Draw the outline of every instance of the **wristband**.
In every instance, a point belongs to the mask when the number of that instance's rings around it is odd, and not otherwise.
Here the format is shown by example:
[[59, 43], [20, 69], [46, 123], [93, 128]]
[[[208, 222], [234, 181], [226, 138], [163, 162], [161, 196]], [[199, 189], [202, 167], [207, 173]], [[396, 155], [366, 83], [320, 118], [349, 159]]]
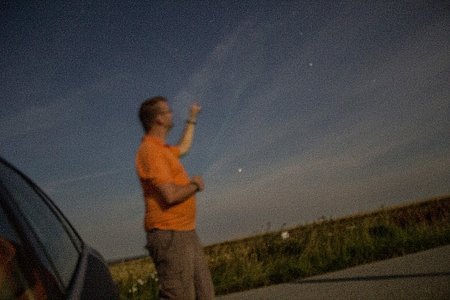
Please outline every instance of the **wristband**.
[[188, 120], [187, 119], [186, 123], [194, 125], [198, 124], [197, 123], [196, 121]]

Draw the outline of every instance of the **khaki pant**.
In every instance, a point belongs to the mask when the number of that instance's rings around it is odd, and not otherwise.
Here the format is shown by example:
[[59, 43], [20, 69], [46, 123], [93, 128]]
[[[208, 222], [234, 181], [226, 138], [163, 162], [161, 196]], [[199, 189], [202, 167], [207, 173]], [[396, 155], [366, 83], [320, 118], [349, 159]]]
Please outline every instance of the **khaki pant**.
[[198, 237], [195, 231], [153, 230], [147, 233], [147, 247], [156, 267], [160, 285], [160, 291], [159, 295], [160, 299], [195, 300], [193, 299], [206, 300], [214, 299], [214, 288], [212, 282], [211, 275]]

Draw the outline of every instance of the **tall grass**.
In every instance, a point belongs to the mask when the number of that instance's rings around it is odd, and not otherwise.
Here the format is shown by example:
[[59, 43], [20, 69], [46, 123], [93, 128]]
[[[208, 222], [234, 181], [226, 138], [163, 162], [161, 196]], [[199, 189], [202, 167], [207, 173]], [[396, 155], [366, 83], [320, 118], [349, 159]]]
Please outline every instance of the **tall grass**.
[[[354, 215], [346, 218], [322, 220], [306, 225], [238, 240], [212, 245], [205, 248], [217, 295], [273, 284], [292, 281], [306, 277], [374, 261], [398, 256], [450, 243], [450, 195], [425, 201], [387, 209], [382, 209], [373, 213]], [[149, 261], [135, 262], [136, 266], [131, 268], [129, 262], [125, 277], [118, 275], [127, 264], [111, 265], [112, 274], [123, 290], [123, 299], [130, 299], [130, 285], [136, 277], [154, 278], [154, 269]], [[157, 283], [154, 279], [147, 284], [154, 294], [157, 292]], [[142, 275], [135, 273], [145, 265], [146, 271], [140, 271]]]
[[158, 289], [158, 280], [155, 268], [150, 258], [148, 257], [142, 257], [119, 262], [111, 263], [110, 268], [114, 281], [118, 284], [120, 295], [120, 299], [157, 299]]

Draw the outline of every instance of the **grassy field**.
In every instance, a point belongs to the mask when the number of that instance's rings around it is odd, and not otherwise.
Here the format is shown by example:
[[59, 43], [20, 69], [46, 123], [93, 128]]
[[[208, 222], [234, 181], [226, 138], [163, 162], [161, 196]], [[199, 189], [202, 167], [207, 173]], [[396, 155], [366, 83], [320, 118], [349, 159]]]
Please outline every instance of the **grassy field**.
[[[279, 283], [292, 281], [306, 277], [349, 267], [378, 260], [386, 259], [443, 245], [450, 244], [450, 195], [390, 208], [386, 208], [370, 213], [354, 215], [345, 218], [322, 220], [310, 224], [242, 239], [212, 245], [205, 248], [217, 295]], [[140, 258], [110, 265], [111, 272], [121, 291], [121, 299], [156, 299], [158, 280], [150, 258]]]

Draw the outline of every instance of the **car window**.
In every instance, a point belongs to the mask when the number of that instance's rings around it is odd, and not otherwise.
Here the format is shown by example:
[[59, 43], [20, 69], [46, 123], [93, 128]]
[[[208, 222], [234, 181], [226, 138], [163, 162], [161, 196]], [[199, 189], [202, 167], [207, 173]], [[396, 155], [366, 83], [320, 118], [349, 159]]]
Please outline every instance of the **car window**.
[[[52, 292], [48, 294], [48, 290], [44, 283], [43, 274], [50, 274], [43, 268], [37, 268], [35, 263], [33, 263], [25, 253], [25, 248], [18, 236], [8, 221], [2, 207], [0, 205], [0, 299], [46, 299], [51, 297]], [[51, 275], [47, 278], [50, 279]]]
[[51, 204], [44, 200], [44, 195], [30, 184], [18, 173], [2, 164], [0, 164], [0, 180], [6, 190], [10, 193], [25, 219], [33, 229], [41, 243], [49, 259], [53, 264], [56, 272], [64, 287], [68, 286], [75, 270], [80, 256], [80, 242], [73, 235], [63, 219], [56, 210], [51, 207]]

